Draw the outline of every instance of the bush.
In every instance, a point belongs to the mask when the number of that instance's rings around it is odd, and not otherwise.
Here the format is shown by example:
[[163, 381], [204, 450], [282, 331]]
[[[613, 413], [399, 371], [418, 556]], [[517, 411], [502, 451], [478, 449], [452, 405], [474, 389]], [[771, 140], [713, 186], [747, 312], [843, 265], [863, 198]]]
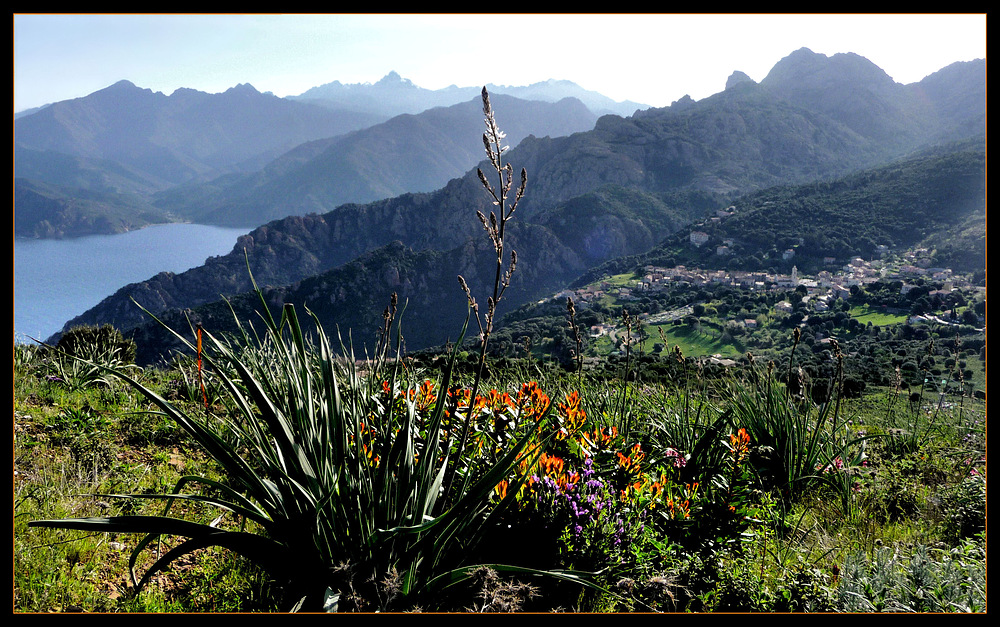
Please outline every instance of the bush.
[[63, 335], [55, 347], [48, 347], [42, 352], [44, 360], [42, 367], [47, 371], [47, 378], [72, 390], [78, 390], [94, 386], [111, 386], [113, 378], [107, 374], [113, 369], [134, 369], [136, 346], [132, 340], [124, 338], [120, 332], [111, 325], [104, 325], [99, 327], [89, 326], [74, 327]]
[[946, 536], [954, 541], [958, 541], [969, 538], [985, 531], [986, 503], [986, 478], [978, 473], [970, 476], [952, 490], [945, 498], [946, 518]]
[[108, 323], [100, 326], [85, 325], [74, 327], [61, 336], [56, 346], [59, 352], [68, 356], [87, 360], [101, 364], [112, 361], [122, 364], [134, 364], [136, 353], [136, 346], [133, 340], [124, 338], [120, 331]]

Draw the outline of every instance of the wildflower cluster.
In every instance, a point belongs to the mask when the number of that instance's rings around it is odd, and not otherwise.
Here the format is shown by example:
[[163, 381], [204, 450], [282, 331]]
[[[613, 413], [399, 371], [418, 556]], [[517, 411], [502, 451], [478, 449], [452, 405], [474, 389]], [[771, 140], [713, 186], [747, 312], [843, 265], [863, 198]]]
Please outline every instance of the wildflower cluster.
[[532, 381], [522, 385], [517, 395], [515, 403], [519, 415], [522, 420], [532, 420], [536, 423], [540, 421], [548, 409], [550, 404], [550, 399], [541, 389], [537, 382]]
[[[516, 393], [492, 389], [472, 398], [473, 390], [466, 387], [449, 387], [444, 394], [434, 381], [426, 379], [405, 389], [393, 388], [388, 381], [383, 381], [375, 400], [377, 409], [367, 418], [372, 424], [388, 415], [413, 410], [416, 427], [421, 430], [422, 437], [429, 440], [433, 434], [424, 432], [439, 402], [444, 403], [442, 420], [438, 434], [443, 454], [454, 444], [464, 423], [468, 421], [477, 455], [488, 453], [494, 457], [522, 427], [526, 429], [535, 428], [541, 436], [543, 420], [550, 410], [550, 399], [535, 381], [524, 383]], [[369, 439], [362, 444], [366, 450], [377, 450], [377, 441], [362, 425], [359, 432]], [[368, 455], [377, 466], [378, 455]]]
[[592, 431], [581, 429], [576, 440], [581, 454], [588, 458], [608, 451], [613, 448], [615, 442], [618, 438], [618, 429], [614, 426], [609, 427], [594, 427]]
[[749, 455], [750, 437], [745, 428], [740, 428], [737, 433], [730, 435], [728, 446], [731, 456], [730, 461], [731, 469], [726, 486], [726, 495], [725, 499], [728, 504], [728, 510], [734, 514], [738, 513], [738, 496], [741, 486], [741, 480], [748, 469], [744, 463]]
[[664, 500], [664, 506], [667, 517], [671, 520], [678, 521], [683, 521], [691, 518], [692, 508], [699, 498], [699, 492], [700, 484], [696, 482], [686, 484], [675, 493], [667, 494]]
[[531, 517], [554, 536], [558, 534], [559, 557], [565, 566], [587, 570], [600, 570], [608, 559], [617, 564], [625, 561], [635, 540], [642, 535], [645, 526], [643, 512], [630, 510], [622, 505], [618, 491], [599, 475], [592, 458], [585, 458], [579, 471], [568, 469], [563, 459], [544, 456], [538, 465], [537, 472], [529, 477], [529, 495], [528, 512]]

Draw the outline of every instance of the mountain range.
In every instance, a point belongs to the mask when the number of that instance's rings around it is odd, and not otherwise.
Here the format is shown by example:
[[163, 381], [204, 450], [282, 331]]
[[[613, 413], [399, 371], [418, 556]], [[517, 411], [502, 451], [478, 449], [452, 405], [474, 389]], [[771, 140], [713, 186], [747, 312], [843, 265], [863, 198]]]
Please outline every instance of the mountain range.
[[[481, 116], [474, 99], [454, 103], [460, 92], [448, 91], [449, 107], [437, 107], [438, 91], [422, 90], [404, 107], [387, 105], [396, 91], [418, 89], [397, 78], [354, 88], [355, 100], [347, 105], [345, 96], [326, 102], [312, 97], [289, 99], [261, 93], [249, 85], [239, 85], [217, 95], [182, 88], [169, 96], [122, 81], [83, 98], [56, 103], [14, 120], [15, 188], [20, 200], [14, 234], [25, 237], [63, 237], [127, 231], [154, 223], [185, 221], [254, 227], [276, 218], [313, 211], [327, 211], [347, 202], [366, 202], [412, 191], [431, 191], [479, 162]], [[591, 129], [598, 115], [568, 94], [575, 90], [554, 82], [547, 99], [526, 100], [503, 97], [517, 116], [508, 134], [514, 144], [527, 135], [560, 135]], [[422, 101], [425, 110], [389, 116], [387, 109], [415, 109]], [[576, 87], [575, 92], [585, 97], [590, 93]], [[543, 83], [532, 93], [544, 91]]]
[[[985, 138], [985, 60], [954, 64], [912, 85], [899, 85], [873, 64], [855, 54], [821, 55], [802, 48], [780, 61], [760, 84], [736, 71], [722, 92], [697, 102], [686, 97], [665, 108], [638, 110], [628, 117], [604, 115], [588, 130], [542, 136], [529, 132], [505, 157], [528, 172], [528, 190], [508, 236], [518, 253], [518, 270], [505, 303], [507, 310], [556, 290], [593, 268], [619, 257], [640, 254], [743, 196], [776, 187], [829, 183], [948, 143]], [[403, 322], [409, 349], [433, 345], [454, 337], [466, 310], [454, 276], [461, 273], [473, 287], [491, 284], [491, 251], [474, 213], [492, 209], [472, 165], [433, 191], [413, 190], [375, 200], [352, 201], [330, 209], [309, 199], [335, 197], [328, 176], [343, 155], [364, 153], [366, 144], [382, 155], [389, 140], [404, 131], [391, 126], [310, 140], [257, 170], [240, 172], [234, 159], [227, 179], [190, 177], [142, 197], [161, 210], [178, 215], [202, 208], [201, 219], [227, 224], [256, 215], [270, 219], [293, 208], [297, 214], [278, 217], [241, 238], [230, 254], [208, 260], [205, 265], [177, 275], [166, 273], [126, 287], [68, 324], [111, 322], [147, 340], [151, 351], [157, 351], [148, 319], [131, 301], [171, 320], [185, 309], [197, 318], [218, 320], [220, 294], [244, 303], [250, 286], [247, 265], [274, 305], [289, 301], [316, 311], [327, 328], [355, 329], [357, 339], [374, 329], [391, 292], [411, 301]], [[501, 129], [516, 128], [516, 103], [493, 97]], [[417, 125], [433, 135], [433, 125], [425, 118]], [[581, 112], [580, 102], [558, 101], [549, 106], [571, 105]], [[446, 108], [461, 112], [470, 103]], [[389, 170], [384, 163], [369, 171]], [[275, 202], [282, 194], [294, 200]]]
[[[373, 112], [387, 119], [402, 114], [415, 114], [434, 107], [445, 107], [478, 98], [482, 87], [458, 87], [454, 85], [438, 90], [429, 90], [415, 85], [395, 72], [391, 72], [374, 84], [343, 84], [338, 81], [312, 88], [290, 99], [310, 102], [337, 110]], [[571, 81], [552, 79], [525, 86], [514, 86], [486, 84], [490, 94], [512, 96], [520, 99], [547, 102], [556, 102], [565, 98], [576, 98], [597, 115], [612, 114], [625, 116], [649, 106], [630, 101], [617, 102], [597, 92], [584, 89]]]
[[[257, 172], [225, 176], [201, 185], [179, 186], [155, 196], [154, 205], [199, 223], [251, 227], [290, 215], [322, 213], [346, 203], [365, 203], [409, 193], [434, 191], [479, 163], [482, 151], [481, 128], [483, 123], [480, 98], [447, 107], [436, 107], [417, 114], [401, 114], [382, 123], [340, 136], [305, 143], [279, 157]], [[569, 97], [554, 103], [523, 100], [503, 95], [495, 97], [497, 105], [510, 112], [512, 122], [506, 130], [512, 145], [533, 134], [562, 136], [591, 129], [598, 118], [578, 100]]]

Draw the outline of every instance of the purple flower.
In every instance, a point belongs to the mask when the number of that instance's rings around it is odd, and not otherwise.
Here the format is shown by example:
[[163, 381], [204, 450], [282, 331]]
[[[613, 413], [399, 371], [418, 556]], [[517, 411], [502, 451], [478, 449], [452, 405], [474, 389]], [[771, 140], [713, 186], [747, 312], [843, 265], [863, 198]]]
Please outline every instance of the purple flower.
[[680, 452], [675, 449], [671, 448], [667, 448], [665, 452], [665, 456], [670, 459], [674, 460], [670, 463], [676, 468], [682, 468], [686, 466], [686, 459]]

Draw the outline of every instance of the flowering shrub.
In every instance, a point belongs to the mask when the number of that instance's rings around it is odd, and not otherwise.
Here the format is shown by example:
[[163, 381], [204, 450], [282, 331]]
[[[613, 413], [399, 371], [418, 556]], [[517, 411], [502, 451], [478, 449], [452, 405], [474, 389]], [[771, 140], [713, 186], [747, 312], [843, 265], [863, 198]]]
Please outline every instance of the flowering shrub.
[[529, 507], [537, 511], [547, 527], [558, 531], [562, 566], [588, 571], [599, 570], [607, 565], [626, 561], [631, 544], [642, 531], [642, 511], [632, 509], [594, 468], [592, 458], [585, 459], [579, 472], [565, 470], [561, 459], [551, 458], [540, 463], [541, 474], [532, 475], [529, 484]]
[[[548, 431], [537, 431], [537, 438], [548, 438], [549, 449], [532, 462], [524, 456], [516, 471], [523, 481], [516, 497], [517, 505], [504, 520], [512, 541], [504, 544], [517, 546], [525, 565], [554, 564], [561, 568], [603, 573], [602, 580], [612, 582], [615, 574], [639, 567], [663, 542], [652, 538], [655, 529], [663, 530], [668, 522], [675, 530], [670, 535], [682, 535], [682, 529], [690, 526], [700, 510], [703, 494], [698, 482], [682, 482], [680, 473], [687, 463], [686, 456], [676, 448], [665, 448], [661, 459], [652, 460], [641, 443], [627, 443], [616, 427], [594, 425], [588, 418], [581, 395], [574, 390], [558, 402]], [[504, 480], [495, 489], [495, 498], [501, 500], [509, 496], [510, 483]], [[521, 389], [535, 390], [533, 382]]]

